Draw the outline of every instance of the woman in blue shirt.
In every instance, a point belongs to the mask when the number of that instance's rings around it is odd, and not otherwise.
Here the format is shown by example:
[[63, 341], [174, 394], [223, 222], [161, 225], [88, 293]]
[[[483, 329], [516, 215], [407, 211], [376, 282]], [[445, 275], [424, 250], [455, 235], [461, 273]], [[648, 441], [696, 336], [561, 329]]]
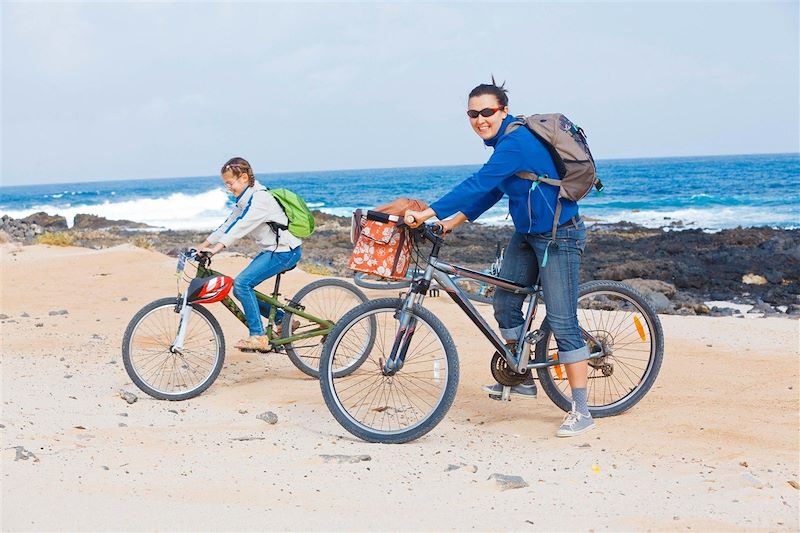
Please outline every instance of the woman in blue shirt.
[[[596, 427], [587, 406], [587, 380], [589, 351], [581, 335], [577, 317], [577, 303], [580, 263], [586, 240], [586, 230], [575, 202], [558, 198], [558, 187], [542, 183], [532, 186], [534, 182], [517, 176], [518, 171], [558, 177], [558, 173], [546, 147], [526, 127], [518, 127], [506, 135], [506, 127], [516, 119], [509, 113], [507, 91], [492, 80], [492, 84], [480, 84], [469, 93], [467, 114], [474, 132], [495, 151], [481, 169], [423, 211], [406, 211], [406, 222], [415, 226], [436, 215], [447, 232], [467, 220], [474, 221], [507, 194], [515, 231], [505, 251], [501, 277], [530, 286], [540, 277], [546, 309], [545, 327], [551, 329], [557, 341], [559, 359], [565, 366], [573, 397], [572, 408], [557, 431], [558, 437], [577, 435]], [[521, 309], [525, 296], [498, 289], [494, 302], [494, 312], [502, 336], [510, 343], [516, 343], [525, 321]], [[511, 392], [520, 397], [534, 398], [537, 394], [535, 384], [529, 370], [525, 383], [512, 388]], [[556, 239], [551, 238], [557, 200], [562, 203]], [[492, 396], [501, 396], [503, 386], [497, 384], [484, 387]]]

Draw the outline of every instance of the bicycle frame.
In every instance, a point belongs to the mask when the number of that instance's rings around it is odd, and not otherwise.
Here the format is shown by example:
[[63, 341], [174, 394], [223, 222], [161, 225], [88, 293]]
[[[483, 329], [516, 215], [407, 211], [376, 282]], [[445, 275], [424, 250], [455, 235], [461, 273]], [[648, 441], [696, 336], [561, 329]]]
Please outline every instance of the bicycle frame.
[[[439, 251], [444, 241], [429, 225], [425, 224], [412, 231], [433, 244], [423, 276], [413, 282], [404, 300], [401, 310], [399, 329], [390, 355], [384, 364], [384, 374], [391, 375], [402, 367], [407, 349], [414, 331], [415, 320], [411, 311], [415, 305], [421, 305], [433, 279], [440, 285], [489, 341], [514, 372], [521, 374], [531, 369], [553, 366], [561, 364], [557, 359], [540, 362], [530, 362], [531, 347], [537, 343], [540, 337], [538, 330], [529, 332], [530, 326], [535, 316], [541, 294], [538, 280], [533, 286], [529, 287], [492, 275], [447, 263], [438, 259]], [[523, 327], [515, 351], [511, 352], [505, 344], [452, 280], [450, 274], [490, 284], [508, 291], [531, 296], [525, 316]], [[582, 336], [594, 346], [603, 346], [590, 334], [581, 327]], [[591, 354], [591, 358], [604, 357], [603, 349]]]
[[[278, 300], [281, 272], [276, 277], [272, 295], [267, 295], [258, 291], [254, 291], [257, 299], [271, 305], [266, 333], [270, 338], [270, 344], [276, 347], [313, 337], [327, 335], [333, 329], [334, 323], [328, 320], [320, 319], [304, 311], [302, 307], [291, 300], [284, 303]], [[274, 337], [273, 325], [275, 324], [275, 318], [278, 308], [315, 323], [318, 327], [309, 331], [287, 337]], [[247, 326], [247, 320], [245, 314], [231, 297], [227, 296], [220, 302], [242, 323]], [[197, 263], [197, 277], [204, 277], [224, 274], [207, 267], [202, 261]], [[186, 307], [186, 294], [183, 298], [184, 308]], [[181, 324], [183, 330], [183, 321], [182, 317]]]

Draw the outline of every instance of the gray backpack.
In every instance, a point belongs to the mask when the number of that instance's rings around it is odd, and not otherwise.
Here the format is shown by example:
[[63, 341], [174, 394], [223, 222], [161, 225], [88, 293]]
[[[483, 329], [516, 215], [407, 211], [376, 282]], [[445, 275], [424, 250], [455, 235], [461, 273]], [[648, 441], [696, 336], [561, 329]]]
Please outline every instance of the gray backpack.
[[[524, 126], [545, 145], [552, 158], [558, 173], [558, 180], [546, 175], [540, 176], [530, 172], [518, 172], [517, 176], [538, 183], [546, 183], [559, 188], [559, 197], [577, 202], [586, 196], [594, 186], [599, 191], [603, 191], [603, 185], [597, 177], [595, 164], [587, 143], [584, 131], [561, 113], [553, 114], [537, 114], [526, 117], [520, 116], [506, 128], [506, 134], [510, 133], [520, 126]], [[554, 241], [561, 211], [561, 204], [558, 200], [556, 208], [552, 234]]]

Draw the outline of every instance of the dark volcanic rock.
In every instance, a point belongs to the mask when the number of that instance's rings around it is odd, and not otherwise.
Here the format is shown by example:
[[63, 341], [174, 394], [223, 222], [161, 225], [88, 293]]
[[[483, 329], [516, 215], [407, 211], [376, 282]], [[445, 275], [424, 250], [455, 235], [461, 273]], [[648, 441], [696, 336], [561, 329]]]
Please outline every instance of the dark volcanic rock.
[[103, 217], [99, 217], [95, 215], [85, 214], [76, 214], [74, 220], [73, 228], [79, 230], [92, 230], [116, 227], [131, 228], [147, 228], [152, 227], [147, 224], [125, 220], [109, 220]]
[[[702, 303], [707, 300], [729, 301], [746, 304], [766, 302], [773, 307], [800, 305], [800, 230], [779, 230], [768, 228], [736, 228], [713, 233], [691, 230], [668, 231], [641, 227], [626, 221], [617, 224], [589, 225], [586, 250], [582, 257], [581, 282], [597, 279], [628, 280], [639, 278], [645, 283], [657, 281], [666, 284], [646, 288], [669, 299], [669, 306], [658, 296], [654, 295], [666, 312], [715, 314]], [[325, 275], [350, 276], [347, 264], [352, 248], [349, 237], [350, 219], [314, 212], [318, 231], [304, 240], [301, 267], [314, 265], [314, 271]], [[447, 236], [439, 258], [445, 261], [479, 270], [485, 270], [494, 260], [498, 244], [505, 246], [513, 231], [512, 227], [466, 224]], [[97, 248], [108, 247], [134, 241], [142, 235], [140, 231], [125, 229], [139, 224], [78, 215], [73, 230], [76, 245]], [[148, 239], [153, 249], [172, 255], [185, 248], [203, 241], [209, 232], [185, 231], [148, 232]], [[16, 240], [29, 242], [42, 227], [3, 216], [1, 226]], [[244, 237], [227, 251], [253, 256], [261, 250], [252, 239]], [[762, 285], [743, 282], [754, 278], [766, 280]], [[85, 226], [111, 228], [100, 231], [79, 228]], [[419, 247], [420, 253], [427, 253], [430, 245], [424, 244]]]
[[44, 212], [38, 212], [22, 219], [21, 222], [38, 225], [48, 231], [60, 231], [68, 229], [68, 226], [65, 217], [58, 215], [50, 215]]
[[[777, 230], [769, 228], [738, 228], [712, 233], [704, 233], [699, 230], [669, 231], [631, 227], [620, 231], [617, 225], [591, 227], [582, 267], [582, 280], [610, 277], [615, 280], [626, 274], [637, 274], [621, 277], [639, 277], [669, 282], [679, 290], [701, 298], [733, 301], [746, 295], [746, 303], [755, 303], [759, 298], [774, 305], [786, 305], [797, 302], [796, 297], [800, 292], [800, 230]], [[745, 284], [742, 279], [747, 273], [766, 277], [767, 283], [763, 285]]]

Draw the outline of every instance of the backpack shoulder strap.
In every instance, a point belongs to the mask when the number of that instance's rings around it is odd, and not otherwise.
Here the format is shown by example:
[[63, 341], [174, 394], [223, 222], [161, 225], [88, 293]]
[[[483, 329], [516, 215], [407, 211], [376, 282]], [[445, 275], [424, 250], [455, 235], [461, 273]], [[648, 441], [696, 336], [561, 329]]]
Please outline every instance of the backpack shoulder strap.
[[285, 208], [282, 203], [268, 187], [262, 186], [264, 188], [260, 189], [269, 193], [277, 203], [281, 209], [287, 216], [287, 226], [274, 221], [267, 222], [266, 224], [271, 227], [273, 231], [276, 235], [278, 239], [278, 242], [280, 242], [280, 235], [279, 231], [284, 231], [288, 230], [288, 215]]
[[514, 121], [508, 124], [503, 135], [507, 135], [511, 133], [519, 127], [526, 125], [526, 118], [523, 114], [518, 116], [516, 116]]
[[[557, 187], [561, 185], [560, 180], [554, 179], [546, 175], [540, 176], [534, 173], [525, 171], [520, 171], [515, 175], [523, 179], [532, 181], [536, 183], [541, 182]], [[528, 121], [530, 117], [526, 117], [525, 115], [520, 115], [514, 118], [517, 118], [508, 125], [505, 131], [507, 135], [521, 126], [525, 126], [535, 136], [537, 135], [528, 126]], [[532, 118], [538, 115], [531, 115]]]

